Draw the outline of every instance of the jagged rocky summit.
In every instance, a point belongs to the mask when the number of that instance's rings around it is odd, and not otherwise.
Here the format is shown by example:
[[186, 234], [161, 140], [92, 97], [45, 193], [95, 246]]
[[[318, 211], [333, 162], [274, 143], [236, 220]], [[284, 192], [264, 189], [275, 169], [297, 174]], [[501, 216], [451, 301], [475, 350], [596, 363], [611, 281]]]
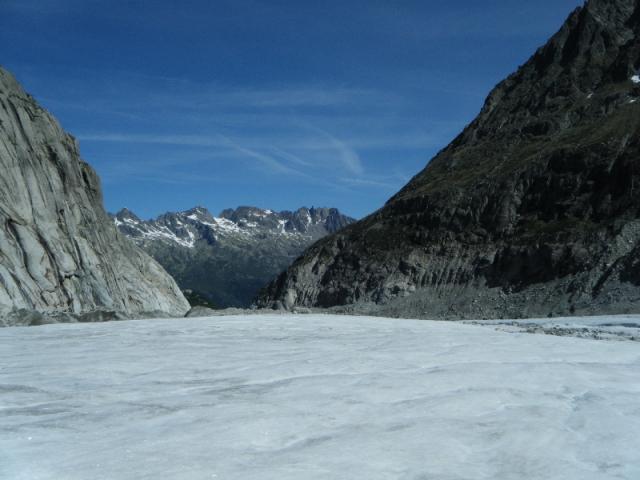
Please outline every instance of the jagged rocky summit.
[[171, 273], [182, 289], [200, 293], [218, 307], [249, 307], [260, 289], [287, 267], [309, 246], [318, 239], [335, 232], [356, 221], [333, 208], [301, 208], [293, 212], [287, 211], [278, 212], [254, 207], [242, 207], [224, 210], [215, 218], [206, 208], [198, 207], [182, 212], [166, 213], [152, 220], [144, 221], [126, 208], [113, 215], [113, 221], [120, 231], [151, 255]]
[[492, 90], [477, 118], [378, 212], [317, 243], [263, 291], [257, 304], [266, 307], [332, 307], [337, 310], [403, 316], [456, 318], [544, 316], [569, 313], [637, 312], [640, 308], [640, 5], [637, 0], [591, 0], [571, 14], [563, 27], [518, 70]]
[[152, 259], [119, 233], [104, 210], [99, 180], [93, 169], [80, 158], [78, 146], [74, 138], [63, 131], [58, 122], [25, 92], [10, 73], [0, 67], [0, 325], [37, 323], [51, 319], [88, 321], [115, 318], [142, 316], [146, 314], [181, 316], [190, 308], [173, 279]]

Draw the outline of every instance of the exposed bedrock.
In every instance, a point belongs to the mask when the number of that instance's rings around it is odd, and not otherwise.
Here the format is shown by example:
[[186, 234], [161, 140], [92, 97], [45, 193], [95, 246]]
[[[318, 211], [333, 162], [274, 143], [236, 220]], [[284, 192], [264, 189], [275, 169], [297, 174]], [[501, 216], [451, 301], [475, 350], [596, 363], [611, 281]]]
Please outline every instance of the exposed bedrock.
[[173, 280], [158, 264], [129, 241], [119, 234], [104, 210], [99, 180], [93, 169], [81, 159], [76, 141], [62, 130], [57, 121], [28, 95], [8, 72], [0, 68], [0, 207], [0, 310], [25, 309], [43, 312], [64, 312], [78, 315], [101, 309], [134, 317], [148, 311], [168, 315], [183, 315], [190, 307]]
[[490, 94], [477, 118], [379, 211], [332, 236], [319, 241], [261, 293], [257, 304], [267, 307], [324, 307], [401, 315], [461, 318], [591, 312], [637, 311], [640, 298], [640, 150], [640, 6], [636, 0], [592, 0], [572, 13], [560, 31], [515, 73], [497, 86]]

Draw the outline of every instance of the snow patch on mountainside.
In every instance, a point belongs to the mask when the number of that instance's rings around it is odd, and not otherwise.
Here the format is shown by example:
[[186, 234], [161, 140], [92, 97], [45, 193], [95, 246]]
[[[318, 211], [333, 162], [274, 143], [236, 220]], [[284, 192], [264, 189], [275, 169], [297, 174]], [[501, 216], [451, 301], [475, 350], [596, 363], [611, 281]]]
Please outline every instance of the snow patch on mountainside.
[[214, 232], [219, 233], [225, 233], [229, 232], [245, 234], [247, 233], [237, 224], [227, 219], [223, 218], [214, 217], [214, 223], [201, 222], [205, 225], [211, 228]]
[[195, 245], [195, 235], [180, 222], [176, 221], [179, 226], [183, 228], [186, 233], [187, 237], [186, 239], [180, 237], [165, 225], [156, 226], [148, 225], [143, 226], [141, 222], [131, 218], [124, 218], [121, 222], [118, 218], [114, 218], [115, 227], [125, 226], [138, 232], [137, 236], [144, 239], [159, 240], [174, 242], [181, 246], [188, 248], [193, 248]]
[[149, 230], [142, 232], [143, 237], [150, 239], [156, 239], [167, 240], [172, 241], [178, 244], [187, 248], [194, 248], [194, 237], [190, 231], [186, 231], [189, 236], [189, 240], [185, 240], [179, 237], [172, 232], [166, 227], [162, 227], [161, 229]]
[[640, 429], [640, 349], [635, 342], [612, 342], [498, 331], [491, 328], [454, 323], [311, 315], [301, 316], [258, 315], [201, 319], [133, 321], [120, 323], [60, 325], [0, 330], [0, 477], [14, 480], [241, 479], [394, 479], [591, 480], [640, 478], [640, 454], [636, 446]]

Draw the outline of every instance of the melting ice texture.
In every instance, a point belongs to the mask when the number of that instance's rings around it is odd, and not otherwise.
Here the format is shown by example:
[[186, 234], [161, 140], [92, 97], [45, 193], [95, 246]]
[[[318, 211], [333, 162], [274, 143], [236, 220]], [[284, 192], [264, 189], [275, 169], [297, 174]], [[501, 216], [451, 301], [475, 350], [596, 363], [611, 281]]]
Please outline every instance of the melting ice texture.
[[301, 316], [257, 315], [203, 319], [130, 321], [121, 323], [56, 325], [0, 330], [0, 478], [13, 480], [188, 479], [435, 479], [439, 480], [484, 479], [640, 479], [640, 345], [635, 342], [616, 342], [499, 331], [493, 327], [454, 323], [311, 315]]

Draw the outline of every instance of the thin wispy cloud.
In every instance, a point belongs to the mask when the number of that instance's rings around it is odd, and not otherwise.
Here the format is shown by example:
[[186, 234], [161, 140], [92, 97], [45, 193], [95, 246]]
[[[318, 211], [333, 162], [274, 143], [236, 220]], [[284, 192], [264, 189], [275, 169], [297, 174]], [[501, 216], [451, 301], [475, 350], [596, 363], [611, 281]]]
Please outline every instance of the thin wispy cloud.
[[[172, 1], [106, 3], [98, 0], [0, 0], [0, 17], [7, 19], [0, 32], [4, 65], [14, 72], [29, 92], [59, 119], [63, 127], [79, 139], [83, 155], [109, 183], [104, 195], [109, 209], [125, 204], [155, 213], [175, 208], [175, 203], [190, 202], [227, 206], [250, 202], [263, 207], [275, 200], [284, 208], [294, 208], [304, 203], [342, 207], [357, 217], [375, 209], [417, 172], [477, 114], [489, 90], [530, 55], [582, 0], [557, 0], [477, 2], [394, 2], [374, 1], [274, 2], [266, 0], [189, 0], [178, 6]], [[153, 188], [157, 185], [190, 185], [186, 188]]]
[[397, 189], [397, 184], [392, 182], [382, 181], [369, 179], [355, 178], [341, 178], [337, 180], [346, 185], [360, 187], [362, 186], [379, 188], [390, 189]]
[[328, 141], [335, 151], [339, 159], [347, 171], [353, 174], [360, 176], [364, 174], [364, 167], [358, 153], [344, 142], [328, 132], [316, 127], [311, 127]]
[[[351, 165], [344, 161], [340, 151], [345, 148], [348, 155], [356, 155], [362, 161], [356, 149], [371, 150], [382, 148], [392, 148], [427, 149], [442, 146], [456, 134], [463, 125], [435, 130], [431, 133], [417, 132], [411, 135], [389, 132], [369, 136], [361, 135], [347, 137], [344, 141], [338, 140], [337, 144], [328, 138], [315, 135], [303, 136], [298, 131], [283, 129], [276, 135], [266, 134], [239, 135], [241, 145], [251, 148], [268, 151], [270, 155], [304, 167], [313, 167], [316, 162], [311, 160], [310, 153], [315, 158], [325, 153], [325, 161], [330, 163], [331, 159], [338, 159], [342, 165]], [[211, 147], [215, 148], [228, 146], [228, 143], [216, 137], [217, 133], [207, 134], [189, 134], [177, 135], [167, 134], [101, 133], [81, 133], [74, 136], [83, 143], [106, 143], [172, 145], [191, 147]], [[353, 167], [347, 167], [352, 171]]]
[[104, 182], [109, 184], [122, 182], [133, 176], [137, 182], [158, 183], [169, 185], [174, 185], [185, 186], [197, 184], [202, 184], [221, 183], [221, 177], [214, 175], [204, 175], [192, 173], [180, 172], [177, 173], [173, 172], [151, 171], [139, 168], [135, 168], [123, 170], [112, 170], [105, 168], [102, 174], [102, 178]]
[[[204, 135], [156, 135], [134, 134], [86, 134], [77, 136], [81, 142], [105, 142], [168, 145], [191, 147], [217, 148], [232, 151], [240, 156], [256, 160], [271, 173], [301, 176], [305, 174], [280, 162], [273, 156], [245, 147], [228, 137], [220, 134]], [[295, 156], [287, 155], [290, 161]], [[238, 155], [228, 155], [228, 157], [237, 157]], [[222, 153], [218, 152], [218, 156], [223, 157]], [[286, 153], [281, 151], [280, 155]]]
[[177, 145], [203, 147], [220, 147], [229, 145], [229, 141], [218, 135], [192, 135], [188, 134], [178, 135], [149, 134], [97, 133], [78, 134], [77, 137], [80, 141], [93, 142], [130, 143], [142, 144]]
[[[70, 91], [81, 89], [102, 90], [104, 94], [84, 102], [77, 102], [76, 107], [88, 108], [93, 105], [97, 110], [115, 107], [119, 110], [145, 108], [149, 109], [168, 108], [186, 111], [220, 108], [227, 110], [243, 110], [249, 108], [259, 110], [274, 110], [306, 107], [311, 108], [366, 105], [392, 106], [400, 105], [408, 101], [393, 93], [370, 88], [361, 88], [322, 84], [303, 85], [294, 83], [267, 87], [230, 86], [212, 81], [194, 81], [186, 78], [146, 75], [141, 75], [135, 72], [123, 71], [109, 72], [108, 78], [94, 77], [96, 71], [77, 69], [74, 77], [68, 77], [66, 88]], [[128, 92], [126, 96], [120, 95], [124, 91]]]
[[232, 149], [249, 157], [257, 160], [270, 171], [273, 173], [278, 173], [297, 176], [306, 176], [303, 173], [280, 162], [273, 157], [242, 146], [231, 139], [222, 135], [218, 135], [220, 139], [228, 145]]
[[[339, 189], [382, 189], [389, 192], [400, 188], [408, 176], [401, 177], [381, 172], [379, 164], [371, 163], [367, 166], [367, 159], [381, 149], [419, 149], [442, 146], [458, 127], [448, 122], [434, 121], [431, 130], [400, 131], [388, 122], [385, 116], [363, 123], [347, 115], [337, 119], [298, 109], [265, 114], [250, 108], [244, 112], [230, 114], [224, 109], [203, 108], [201, 112], [187, 113], [193, 123], [184, 122], [179, 109], [173, 111], [173, 119], [180, 122], [179, 131], [192, 127], [197, 133], [184, 133], [84, 132], [77, 135], [82, 145], [89, 145], [120, 144], [139, 149], [146, 145], [206, 152], [215, 156], [223, 167], [218, 174], [222, 176], [228, 175], [224, 162], [241, 162], [252, 170], [266, 173], [273, 177], [294, 178], [306, 184]], [[184, 174], [176, 177], [158, 175], [158, 180], [167, 183], [184, 182]], [[337, 135], [327, 127], [322, 126], [328, 119], [342, 134]], [[418, 165], [420, 169], [427, 158], [422, 158]], [[184, 99], [176, 103], [191, 104]], [[180, 153], [176, 152], [174, 158], [180, 158]], [[229, 115], [233, 116], [233, 122], [228, 121]], [[155, 170], [165, 168], [161, 164]]]
[[310, 168], [314, 165], [312, 162], [303, 159], [299, 156], [283, 150], [279, 148], [275, 147], [271, 147], [271, 151], [276, 155], [293, 163], [306, 168]]
[[[202, 152], [201, 156], [222, 164], [232, 161], [248, 163], [252, 168], [275, 176], [296, 178], [306, 183], [337, 188], [341, 186], [367, 189], [380, 188], [388, 191], [400, 188], [410, 175], [385, 174], [368, 172], [362, 159], [353, 146], [328, 131], [295, 117], [294, 127], [283, 128], [278, 135], [264, 134], [240, 135], [236, 138], [216, 132], [178, 135], [119, 133], [104, 133], [82, 134], [78, 136], [82, 144], [129, 144], [139, 148], [144, 145], [168, 146]], [[383, 146], [396, 146], [397, 139], [393, 134], [385, 139], [381, 134], [375, 138], [353, 138], [348, 141], [372, 151]], [[145, 165], [141, 174], [148, 179], [147, 171], [157, 171], [167, 167], [159, 157], [156, 165]], [[165, 183], [184, 183], [184, 174], [177, 177], [158, 175], [154, 176]], [[188, 150], [177, 151], [172, 158], [173, 165], [178, 166]], [[411, 144], [425, 143], [425, 133], [419, 133], [416, 138], [405, 143]], [[125, 163], [137, 163], [129, 158]], [[219, 175], [226, 175], [223, 169]], [[113, 167], [109, 173], [113, 177]]]

